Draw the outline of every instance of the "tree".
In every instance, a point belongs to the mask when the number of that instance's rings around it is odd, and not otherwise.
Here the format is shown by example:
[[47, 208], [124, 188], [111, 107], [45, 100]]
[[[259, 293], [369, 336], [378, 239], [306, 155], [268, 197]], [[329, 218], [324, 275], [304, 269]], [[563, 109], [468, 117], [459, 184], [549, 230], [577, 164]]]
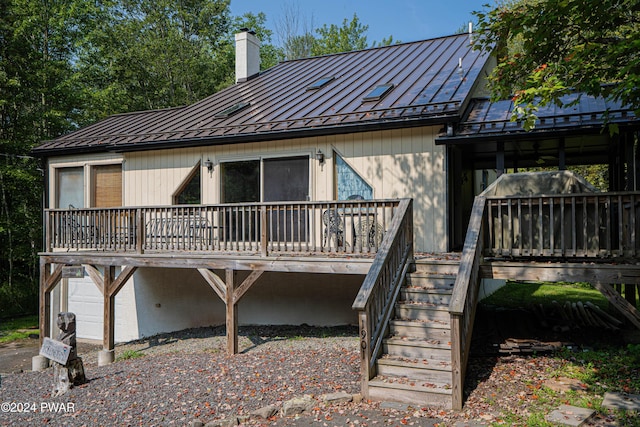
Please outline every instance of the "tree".
[[360, 50], [367, 48], [367, 39], [366, 32], [369, 26], [361, 24], [355, 13], [352, 20], [344, 19], [341, 28], [334, 24], [328, 25], [326, 24], [315, 30], [318, 35], [312, 47], [312, 55], [320, 55]]
[[81, 105], [74, 94], [75, 90], [72, 79], [73, 48], [79, 36], [78, 28], [85, 2], [70, 0], [50, 0], [46, 2], [35, 0], [5, 0], [0, 3], [0, 229], [0, 317], [23, 312], [33, 312], [37, 307], [38, 286], [37, 253], [40, 249], [42, 240], [41, 221], [42, 177], [38, 162], [29, 156], [31, 148], [40, 141], [63, 133], [71, 129]]
[[129, 111], [163, 108], [192, 103], [216, 91], [220, 82], [228, 80], [229, 68], [224, 56], [229, 42], [228, 33], [231, 19], [228, 0], [130, 0], [118, 2], [108, 0], [96, 1], [98, 7], [94, 10], [100, 19], [87, 29], [86, 36], [78, 47], [77, 69], [86, 107], [85, 122], [91, 122], [110, 114]]
[[277, 18], [275, 26], [278, 39], [285, 58], [289, 60], [294, 59], [310, 57], [312, 54], [312, 49], [315, 39], [313, 35], [313, 17], [307, 19], [301, 12], [298, 4], [285, 3], [282, 8], [282, 14]]
[[[474, 13], [479, 18], [477, 48], [494, 51], [498, 60], [498, 65], [489, 77], [494, 100], [512, 97], [517, 106], [516, 113], [531, 118], [537, 107], [553, 103], [562, 105], [561, 96], [575, 91], [619, 101], [640, 113], [640, 62], [638, 55], [640, 48], [640, 3], [636, 0], [603, 0], [595, 2], [588, 0], [517, 0], [503, 2], [492, 10]], [[529, 118], [525, 124], [530, 128], [533, 123]]]

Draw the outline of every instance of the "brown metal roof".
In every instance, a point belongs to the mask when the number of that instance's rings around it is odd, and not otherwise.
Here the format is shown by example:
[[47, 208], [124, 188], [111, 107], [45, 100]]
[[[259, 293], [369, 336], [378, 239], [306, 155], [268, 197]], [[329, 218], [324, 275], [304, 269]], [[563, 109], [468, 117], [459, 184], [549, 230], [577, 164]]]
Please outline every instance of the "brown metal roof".
[[[122, 151], [277, 139], [315, 134], [337, 133], [388, 127], [400, 127], [458, 119], [470, 96], [471, 89], [489, 56], [472, 48], [468, 35], [452, 36], [365, 50], [283, 62], [244, 83], [235, 84], [192, 105], [178, 108], [114, 115], [94, 124], [42, 144], [33, 151], [42, 155], [89, 150], [109, 150]], [[378, 84], [393, 83], [393, 89], [379, 100], [363, 101], [364, 97]], [[226, 117], [215, 117], [218, 113], [240, 102], [249, 103], [248, 107]], [[316, 90], [307, 89], [314, 81], [327, 76], [335, 76], [334, 80]]]
[[469, 110], [464, 119], [458, 125], [453, 136], [441, 135], [437, 141], [441, 143], [458, 143], [472, 140], [523, 137], [533, 137], [555, 133], [585, 132], [590, 129], [597, 132], [601, 131], [605, 124], [609, 123], [627, 126], [640, 126], [640, 120], [634, 113], [633, 109], [624, 106], [619, 102], [613, 101], [578, 93], [574, 93], [560, 98], [563, 105], [574, 104], [566, 107], [562, 107], [553, 104], [540, 108], [536, 113], [537, 118], [534, 129], [525, 132], [521, 122], [511, 120], [514, 105], [512, 101], [507, 100], [492, 102], [487, 99], [473, 99], [469, 106]]

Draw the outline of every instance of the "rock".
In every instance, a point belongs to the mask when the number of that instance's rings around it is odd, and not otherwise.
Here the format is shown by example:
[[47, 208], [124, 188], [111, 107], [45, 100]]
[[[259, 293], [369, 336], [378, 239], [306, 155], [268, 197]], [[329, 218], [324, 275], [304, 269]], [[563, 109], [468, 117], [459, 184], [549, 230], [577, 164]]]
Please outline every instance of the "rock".
[[554, 423], [576, 427], [582, 426], [588, 419], [592, 417], [595, 412], [594, 410], [587, 409], [573, 406], [563, 405], [558, 408], [559, 409], [553, 411], [544, 418], [548, 421]]
[[323, 402], [331, 405], [336, 404], [351, 402], [353, 400], [353, 396], [351, 394], [344, 392], [337, 392], [335, 393], [325, 394], [320, 397], [320, 400]]
[[629, 394], [625, 393], [607, 392], [604, 397], [602, 405], [607, 408], [614, 409], [631, 411], [640, 412], [640, 395]]
[[295, 398], [285, 402], [282, 407], [282, 415], [286, 417], [297, 415], [309, 410], [315, 405], [315, 400], [311, 396], [305, 395], [307, 396]]
[[188, 425], [190, 427], [204, 427], [204, 422], [198, 419], [193, 419], [195, 420], [190, 421]]
[[229, 418], [220, 419], [211, 421], [205, 424], [204, 427], [233, 427], [238, 425], [238, 421], [237, 417], [233, 416]]
[[251, 412], [251, 416], [258, 418], [267, 419], [275, 415], [277, 411], [277, 407], [274, 405], [269, 405]]
[[544, 385], [554, 391], [563, 393], [571, 391], [584, 391], [588, 388], [582, 382], [577, 379], [568, 378], [564, 377], [559, 377], [554, 379], [549, 379], [545, 381]]

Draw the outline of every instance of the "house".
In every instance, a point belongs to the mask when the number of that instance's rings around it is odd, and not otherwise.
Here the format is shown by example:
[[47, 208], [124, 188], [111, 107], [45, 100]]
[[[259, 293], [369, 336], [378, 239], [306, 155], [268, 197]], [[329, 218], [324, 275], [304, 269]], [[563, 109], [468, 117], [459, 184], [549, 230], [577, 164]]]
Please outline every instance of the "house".
[[[114, 343], [188, 327], [226, 323], [229, 353], [237, 352], [237, 324], [360, 324], [362, 344], [363, 392], [374, 398], [394, 394], [394, 398], [458, 408], [462, 406], [462, 385], [479, 279], [521, 277], [524, 263], [550, 256], [563, 260], [552, 273], [554, 280], [568, 276], [567, 257], [582, 259], [638, 256], [636, 209], [636, 139], [638, 123], [632, 112], [617, 105], [610, 119], [620, 126], [616, 137], [601, 132], [604, 112], [613, 110], [604, 101], [584, 98], [570, 111], [542, 110], [536, 131], [527, 133], [509, 119], [510, 102], [490, 104], [484, 97], [485, 77], [496, 62], [489, 54], [474, 50], [472, 33], [285, 62], [263, 72], [259, 71], [259, 40], [248, 30], [237, 35], [236, 84], [190, 106], [116, 115], [40, 145], [33, 152], [46, 160], [45, 250], [41, 254], [41, 338], [51, 334], [51, 315], [64, 309], [77, 313], [78, 337], [102, 339], [101, 364], [114, 360]], [[553, 159], [554, 166], [608, 161], [613, 189], [628, 191], [595, 200], [567, 197], [557, 200], [474, 197], [506, 170], [536, 165], [540, 159]], [[506, 235], [498, 243], [494, 230], [513, 230], [496, 219], [533, 225], [534, 210], [553, 205], [576, 231], [575, 204], [600, 206], [600, 212], [627, 205], [633, 210], [619, 222], [634, 229], [630, 241], [610, 225], [594, 233], [610, 246], [577, 253], [575, 239], [549, 246], [548, 226], [536, 249], [533, 239], [517, 253]], [[391, 391], [373, 380], [376, 374], [404, 376], [409, 370], [439, 387], [407, 390], [397, 383]], [[397, 352], [398, 358], [433, 358], [446, 368], [428, 372], [377, 358], [380, 354]], [[389, 327], [393, 333], [436, 344], [404, 347], [385, 335]], [[434, 261], [424, 254], [440, 254], [464, 247], [460, 260]], [[606, 273], [606, 285], [623, 280], [607, 269], [583, 271], [591, 278]], [[433, 324], [446, 325], [427, 332], [420, 316], [434, 316]], [[531, 277], [542, 272], [540, 265], [526, 264]], [[430, 314], [420, 309], [435, 302], [441, 305]], [[415, 293], [402, 284], [412, 283], [422, 289]]]

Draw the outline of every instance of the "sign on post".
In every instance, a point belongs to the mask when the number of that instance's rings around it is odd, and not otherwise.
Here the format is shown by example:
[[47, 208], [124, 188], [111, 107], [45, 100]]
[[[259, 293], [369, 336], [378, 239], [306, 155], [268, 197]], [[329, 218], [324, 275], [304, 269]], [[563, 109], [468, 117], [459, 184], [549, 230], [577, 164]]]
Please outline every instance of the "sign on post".
[[83, 278], [84, 276], [84, 267], [82, 266], [64, 266], [62, 269], [62, 278]]
[[45, 337], [41, 348], [39, 354], [62, 365], [66, 365], [70, 355], [72, 347], [61, 342]]

